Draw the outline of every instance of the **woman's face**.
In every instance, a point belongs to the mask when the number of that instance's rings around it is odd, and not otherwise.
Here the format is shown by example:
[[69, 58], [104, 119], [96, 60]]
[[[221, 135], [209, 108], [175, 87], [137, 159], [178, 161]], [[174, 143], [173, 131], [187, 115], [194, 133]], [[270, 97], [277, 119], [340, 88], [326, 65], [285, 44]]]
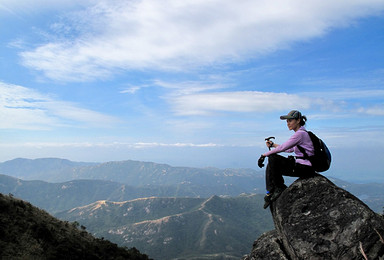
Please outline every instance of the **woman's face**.
[[297, 131], [300, 127], [300, 120], [298, 119], [287, 119], [287, 125], [289, 130], [292, 130]]

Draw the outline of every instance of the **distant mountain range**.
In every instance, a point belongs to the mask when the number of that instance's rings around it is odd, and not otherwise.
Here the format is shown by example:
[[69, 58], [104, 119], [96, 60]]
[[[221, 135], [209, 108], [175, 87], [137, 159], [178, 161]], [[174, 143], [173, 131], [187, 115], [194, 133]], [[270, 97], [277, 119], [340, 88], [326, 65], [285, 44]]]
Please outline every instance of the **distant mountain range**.
[[263, 195], [246, 195], [233, 198], [225, 198], [214, 196], [207, 199], [195, 198], [146, 198], [123, 202], [98, 201], [86, 206], [76, 208], [56, 214], [58, 218], [70, 221], [77, 221], [83, 225], [96, 236], [103, 237], [120, 245], [130, 247], [134, 246], [152, 256], [157, 260], [184, 259], [238, 259], [247, 252], [255, 239], [264, 232], [273, 229], [273, 224], [270, 212], [262, 209]]
[[[253, 193], [262, 194], [265, 190], [264, 172], [251, 169], [227, 169], [205, 168], [174, 167], [164, 164], [158, 164], [150, 162], [129, 161], [122, 161], [102, 163], [95, 163], [73, 162], [65, 159], [47, 158], [31, 160], [18, 158], [7, 162], [0, 163], [0, 192], [13, 194], [47, 210], [52, 213], [89, 204], [98, 200], [125, 201], [145, 197], [196, 197], [207, 198], [213, 195], [238, 196], [243, 193]], [[355, 184], [329, 177], [333, 182], [342, 187], [361, 199], [376, 212], [382, 212], [384, 204], [384, 183]], [[287, 178], [289, 184], [294, 178]], [[46, 181], [28, 181], [26, 180], [42, 180]], [[9, 175], [20, 179], [9, 178]]]
[[[118, 202], [148, 197], [201, 197], [206, 198], [216, 194], [220, 194], [228, 195], [228, 189], [224, 189], [220, 186], [212, 188], [200, 187], [194, 187], [188, 184], [184, 184], [169, 186], [162, 186], [148, 185], [141, 187], [137, 187], [115, 182], [99, 180], [76, 180], [60, 183], [50, 183], [42, 181], [27, 181], [0, 174], [0, 192], [6, 194], [10, 193], [17, 197], [22, 198], [41, 208], [53, 213], [70, 209], [81, 206], [87, 205], [99, 200], [106, 200]], [[237, 194], [229, 194], [235, 196], [239, 194]]]
[[[262, 209], [264, 186], [264, 172], [251, 169], [227, 169], [176, 167], [148, 162], [130, 161], [95, 163], [72, 162], [64, 159], [46, 158], [33, 160], [27, 159], [17, 159], [0, 163], [0, 192], [13, 195], [46, 210], [62, 219], [77, 222], [86, 227], [88, 231], [97, 236], [106, 238], [122, 246], [130, 247], [134, 246], [157, 260], [164, 259], [238, 259], [249, 250], [251, 243], [263, 232], [273, 229], [272, 219], [269, 212]], [[355, 184], [328, 177], [333, 182], [361, 199], [373, 210], [382, 213], [384, 204], [384, 184]], [[297, 178], [287, 178], [288, 185]]]
[[0, 192], [4, 194], [12, 194], [17, 197], [27, 200], [33, 204], [52, 213], [90, 204], [96, 201], [100, 200], [123, 201], [130, 200], [141, 197], [158, 196], [172, 196], [172, 191], [175, 192], [173, 188], [168, 189], [159, 187], [158, 189], [146, 187], [140, 188], [114, 182], [98, 180], [77, 180], [60, 183], [50, 183], [42, 181], [27, 181], [4, 175], [0, 175]]
[[[51, 158], [37, 159], [32, 160], [20, 158], [0, 163], [0, 174], [11, 176], [25, 180], [42, 180], [50, 182], [63, 182], [82, 179], [97, 180], [103, 180], [117, 182], [132, 186], [141, 187], [152, 185], [159, 186], [175, 186], [182, 185], [183, 189], [188, 186], [197, 191], [195, 196], [199, 196], [201, 191], [213, 189], [220, 190], [220, 194], [235, 196], [243, 192], [264, 192], [264, 182], [263, 171], [256, 171], [252, 169], [229, 169], [207, 168], [174, 167], [164, 164], [158, 164], [150, 162], [131, 161], [133, 160], [99, 163], [77, 163], [62, 159]], [[214, 194], [205, 194], [209, 196]]]
[[72, 169], [77, 169], [83, 166], [87, 166], [96, 165], [93, 163], [73, 162], [65, 159], [51, 158], [44, 158], [31, 160], [31, 159], [18, 158], [6, 162], [0, 163], [0, 174], [4, 174], [26, 180], [42, 180], [52, 182], [58, 182], [75, 179], [70, 177]]

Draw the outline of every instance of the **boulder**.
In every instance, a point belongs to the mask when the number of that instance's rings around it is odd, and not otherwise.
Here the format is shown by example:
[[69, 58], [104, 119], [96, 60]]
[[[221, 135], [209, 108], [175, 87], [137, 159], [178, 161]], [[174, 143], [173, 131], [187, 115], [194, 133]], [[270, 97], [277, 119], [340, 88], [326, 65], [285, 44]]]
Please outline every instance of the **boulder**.
[[253, 245], [253, 249], [251, 255], [244, 256], [243, 260], [265, 259], [272, 260], [288, 260], [286, 252], [283, 251], [283, 245], [281, 239], [280, 239], [276, 230], [272, 230], [261, 235], [259, 239], [255, 241]]
[[[315, 177], [298, 179], [284, 191], [280, 197], [270, 206], [275, 226], [277, 232], [262, 235], [254, 244], [252, 253], [244, 259], [318, 259], [344, 259], [348, 260], [359, 259], [384, 259], [384, 218], [374, 212], [354, 195], [335, 185], [324, 176], [316, 175]], [[273, 243], [279, 245], [279, 249], [275, 246], [270, 251], [265, 247], [271, 247]], [[279, 258], [276, 255], [283, 255]]]

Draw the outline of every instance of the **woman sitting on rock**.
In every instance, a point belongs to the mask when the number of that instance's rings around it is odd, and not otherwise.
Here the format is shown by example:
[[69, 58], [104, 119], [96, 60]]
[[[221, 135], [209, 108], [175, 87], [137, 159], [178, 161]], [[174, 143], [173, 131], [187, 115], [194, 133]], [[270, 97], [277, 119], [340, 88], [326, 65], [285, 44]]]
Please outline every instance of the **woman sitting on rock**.
[[[313, 176], [315, 173], [309, 160], [305, 159], [303, 154], [298, 147], [299, 146], [304, 149], [307, 155], [310, 156], [314, 154], [314, 148], [311, 139], [304, 126], [307, 120], [306, 116], [303, 116], [298, 110], [292, 110], [286, 115], [280, 117], [281, 120], [286, 120], [287, 122], [288, 129], [295, 132], [286, 142], [280, 145], [268, 140], [266, 143], [267, 147], [272, 148], [276, 148], [262, 154], [258, 162], [259, 167], [262, 168], [265, 157], [268, 157], [268, 164], [266, 170], [266, 185], [267, 193], [264, 199], [265, 199], [264, 210], [270, 205], [270, 203], [276, 200], [286, 188], [283, 176], [302, 177]], [[296, 156], [290, 156], [287, 158], [277, 154], [281, 152], [285, 152], [290, 153], [294, 152]]]

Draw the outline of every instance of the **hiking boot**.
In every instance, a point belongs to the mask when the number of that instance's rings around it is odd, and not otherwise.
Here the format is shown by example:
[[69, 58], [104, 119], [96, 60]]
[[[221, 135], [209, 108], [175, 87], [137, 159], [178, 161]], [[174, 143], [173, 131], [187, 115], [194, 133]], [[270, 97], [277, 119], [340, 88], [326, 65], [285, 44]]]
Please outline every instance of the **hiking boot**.
[[287, 187], [284, 184], [284, 186], [276, 188], [276, 189], [271, 196], [270, 201], [272, 202], [276, 200]]
[[264, 198], [265, 203], [264, 204], [263, 208], [265, 209], [268, 208], [268, 207], [272, 201], [271, 200], [272, 195], [271, 194], [267, 194]]

